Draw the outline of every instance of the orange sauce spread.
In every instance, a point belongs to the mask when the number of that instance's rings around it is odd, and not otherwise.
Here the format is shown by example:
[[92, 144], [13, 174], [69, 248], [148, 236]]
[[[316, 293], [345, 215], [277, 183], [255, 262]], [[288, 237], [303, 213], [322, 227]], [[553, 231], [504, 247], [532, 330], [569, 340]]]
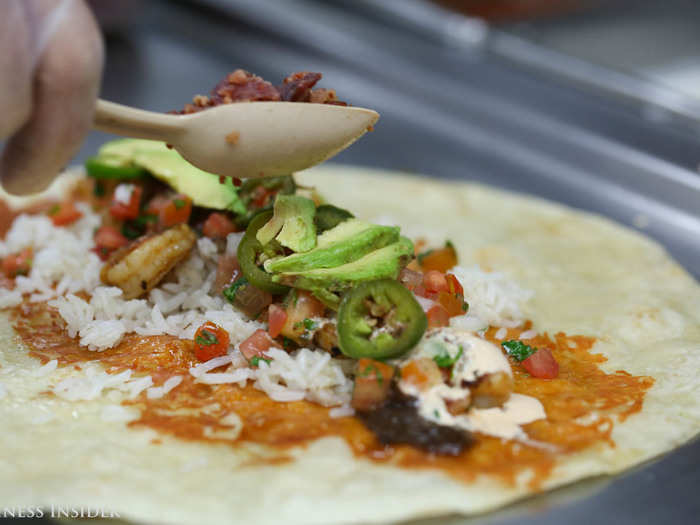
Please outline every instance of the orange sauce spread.
[[[518, 364], [513, 364], [515, 391], [538, 398], [543, 404], [548, 419], [534, 422], [523, 427], [532, 439], [554, 445], [555, 449], [549, 450], [479, 435], [474, 445], [457, 457], [436, 456], [408, 446], [383, 447], [357, 417], [331, 418], [328, 409], [306, 401], [279, 403], [249, 385], [243, 388], [231, 384], [209, 385], [196, 383], [187, 370], [196, 364], [192, 342], [169, 336], [149, 336], [127, 335], [117, 347], [98, 353], [81, 348], [77, 341], [66, 334], [62, 320], [55, 311], [45, 305], [25, 303], [14, 309], [15, 328], [21, 339], [30, 349], [31, 354], [44, 362], [56, 358], [62, 367], [88, 361], [100, 361], [111, 374], [130, 368], [136, 375], [150, 374], [157, 386], [176, 373], [183, 376], [183, 382], [161, 399], [149, 399], [143, 393], [135, 401], [126, 401], [141, 409], [141, 417], [129, 425], [146, 427], [187, 440], [231, 443], [234, 447], [241, 443], [255, 443], [269, 446], [276, 452], [264, 462], [285, 461], [288, 446], [307, 444], [320, 437], [341, 436], [357, 455], [407, 468], [437, 468], [463, 481], [470, 481], [480, 474], [491, 474], [511, 484], [522, 471], [531, 470], [530, 484], [535, 488], [546, 478], [558, 456], [601, 445], [614, 446], [611, 434], [614, 422], [641, 410], [645, 393], [654, 382], [650, 377], [636, 377], [622, 371], [607, 375], [598, 366], [606, 357], [590, 352], [596, 340], [592, 337], [542, 334], [526, 342], [531, 346], [550, 349], [560, 365], [559, 376], [552, 380], [534, 379]], [[234, 411], [243, 423], [243, 430], [234, 444], [216, 432], [231, 430], [218, 421]], [[521, 332], [530, 328], [529, 322], [521, 328], [509, 330], [505, 339], [517, 339]], [[499, 345], [493, 328], [486, 332], [487, 339]], [[602, 415], [594, 421], [585, 422], [585, 417], [597, 411]]]

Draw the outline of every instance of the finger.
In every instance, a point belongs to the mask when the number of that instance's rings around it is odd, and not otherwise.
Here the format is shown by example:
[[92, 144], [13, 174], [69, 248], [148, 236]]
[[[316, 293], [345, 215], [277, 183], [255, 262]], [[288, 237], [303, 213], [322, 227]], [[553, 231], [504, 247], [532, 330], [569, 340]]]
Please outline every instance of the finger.
[[32, 84], [32, 70], [34, 65], [30, 26], [26, 11], [21, 4], [22, 0], [8, 0], [7, 4], [3, 6], [3, 15], [0, 19], [0, 47], [3, 51], [0, 55], [0, 116], [0, 140], [12, 135], [29, 119], [31, 110]]
[[60, 19], [52, 19], [53, 30], [39, 59], [34, 79], [34, 104], [30, 120], [8, 141], [0, 161], [0, 178], [5, 189], [13, 194], [25, 194], [39, 191], [46, 188], [77, 151], [91, 126], [95, 102], [98, 93], [103, 57], [102, 41], [94, 18], [82, 0], [63, 0], [56, 9], [61, 9]]

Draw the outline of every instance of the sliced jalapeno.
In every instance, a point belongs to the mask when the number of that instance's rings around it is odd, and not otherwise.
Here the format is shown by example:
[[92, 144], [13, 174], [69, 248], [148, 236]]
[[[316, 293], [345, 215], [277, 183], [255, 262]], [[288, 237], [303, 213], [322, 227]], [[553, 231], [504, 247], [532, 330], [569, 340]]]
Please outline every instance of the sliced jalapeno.
[[427, 318], [413, 294], [397, 281], [389, 279], [382, 279], [362, 283], [345, 294], [340, 304], [337, 317], [339, 344], [342, 353], [353, 358], [385, 359], [400, 356], [417, 344], [427, 327]]
[[348, 211], [328, 204], [317, 207], [314, 222], [319, 233], [333, 228], [339, 224], [349, 219], [354, 218], [354, 215]]
[[243, 275], [253, 286], [276, 295], [286, 293], [289, 289], [289, 287], [273, 282], [271, 274], [267, 273], [258, 263], [260, 255], [269, 251], [269, 248], [265, 249], [257, 239], [256, 234], [259, 229], [270, 220], [272, 214], [271, 210], [257, 214], [252, 219], [238, 247], [237, 254], [238, 261]]
[[104, 156], [90, 157], [85, 163], [85, 167], [88, 175], [97, 179], [106, 179], [121, 180], [141, 178], [149, 173], [143, 168], [129, 164], [125, 164], [121, 158]]

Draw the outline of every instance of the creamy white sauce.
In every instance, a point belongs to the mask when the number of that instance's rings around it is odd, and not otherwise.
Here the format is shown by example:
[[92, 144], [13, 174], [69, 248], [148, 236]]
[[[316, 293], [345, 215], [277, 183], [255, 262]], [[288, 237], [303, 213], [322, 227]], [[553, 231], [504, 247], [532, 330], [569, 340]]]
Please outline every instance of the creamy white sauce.
[[449, 328], [444, 328], [427, 333], [423, 340], [409, 356], [406, 361], [422, 357], [433, 358], [440, 355], [448, 355], [452, 358], [460, 356], [454, 365], [449, 384], [443, 383], [422, 391], [410, 383], [399, 381], [399, 388], [407, 395], [415, 396], [418, 400], [418, 410], [421, 416], [433, 422], [504, 439], [513, 439], [525, 442], [531, 442], [526, 434], [520, 426], [547, 417], [542, 404], [535, 398], [515, 393], [500, 407], [480, 409], [472, 407], [467, 413], [454, 416], [447, 410], [446, 401], [453, 401], [468, 398], [470, 394], [468, 387], [461, 385], [463, 381], [472, 382], [485, 375], [503, 371], [512, 377], [511, 365], [499, 347], [468, 332], [459, 331]]

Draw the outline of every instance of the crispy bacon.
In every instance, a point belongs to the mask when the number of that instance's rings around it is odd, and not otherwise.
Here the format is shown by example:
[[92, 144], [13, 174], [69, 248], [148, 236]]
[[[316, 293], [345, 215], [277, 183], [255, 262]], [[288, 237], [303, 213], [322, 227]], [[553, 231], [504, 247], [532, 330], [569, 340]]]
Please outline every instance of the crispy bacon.
[[209, 96], [196, 95], [191, 103], [186, 105], [179, 114], [188, 114], [219, 105], [240, 102], [263, 101], [280, 101], [317, 103], [337, 105], [348, 105], [338, 100], [335, 91], [331, 89], [312, 89], [322, 77], [321, 73], [304, 71], [293, 73], [285, 78], [281, 86], [276, 86], [256, 75], [241, 69], [237, 69], [228, 75], [216, 85]]

